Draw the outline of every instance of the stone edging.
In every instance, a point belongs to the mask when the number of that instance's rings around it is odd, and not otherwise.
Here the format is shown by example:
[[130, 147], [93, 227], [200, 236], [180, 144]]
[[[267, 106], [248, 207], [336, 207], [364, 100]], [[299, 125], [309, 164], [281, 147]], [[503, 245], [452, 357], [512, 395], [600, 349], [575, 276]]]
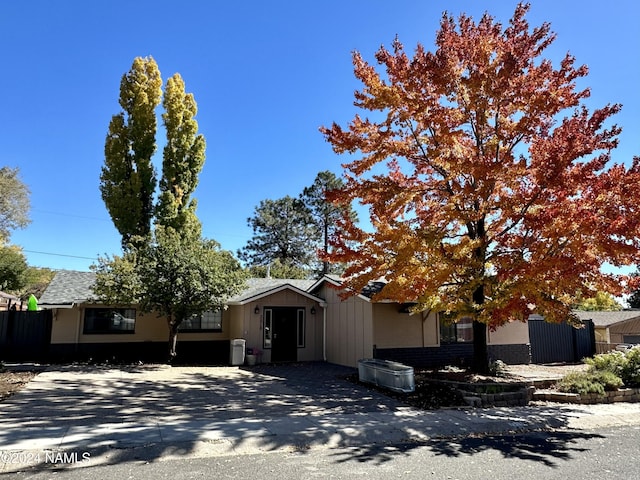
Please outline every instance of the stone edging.
[[605, 392], [603, 395], [595, 393], [585, 394], [567, 393], [549, 390], [540, 390], [533, 392], [532, 400], [558, 402], [564, 403], [587, 404], [607, 403], [628, 402], [640, 402], [640, 388], [623, 388], [613, 391]]
[[485, 407], [526, 406], [531, 399], [535, 388], [529, 382], [514, 382], [496, 383], [490, 382], [484, 383], [480, 382], [476, 383], [471, 383], [437, 379], [429, 379], [429, 382], [445, 384], [454, 388], [462, 394], [463, 398], [468, 405], [474, 407]]

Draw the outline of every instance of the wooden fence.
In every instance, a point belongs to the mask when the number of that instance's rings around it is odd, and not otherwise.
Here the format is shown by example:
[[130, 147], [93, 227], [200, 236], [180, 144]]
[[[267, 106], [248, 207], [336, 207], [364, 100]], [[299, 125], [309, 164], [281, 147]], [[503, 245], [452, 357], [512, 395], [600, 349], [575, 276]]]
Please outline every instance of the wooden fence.
[[0, 360], [24, 361], [29, 360], [41, 360], [47, 358], [51, 339], [52, 313], [49, 309], [35, 312], [25, 311], [6, 311], [0, 312]]

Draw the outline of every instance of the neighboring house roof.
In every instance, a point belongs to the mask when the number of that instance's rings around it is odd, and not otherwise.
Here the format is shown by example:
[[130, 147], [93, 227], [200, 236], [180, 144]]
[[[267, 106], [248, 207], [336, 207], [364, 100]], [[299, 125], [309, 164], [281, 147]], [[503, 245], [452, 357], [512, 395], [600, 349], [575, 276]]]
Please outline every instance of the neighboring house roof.
[[57, 272], [49, 285], [41, 297], [39, 304], [42, 307], [70, 307], [77, 303], [85, 302], [93, 296], [92, 288], [95, 282], [96, 275], [92, 272], [85, 272], [61, 270]]
[[283, 279], [269, 278], [251, 278], [247, 280], [247, 288], [237, 295], [229, 299], [227, 303], [230, 305], [242, 305], [259, 299], [286, 289], [290, 289], [296, 291], [300, 294], [319, 302], [324, 300], [309, 293], [309, 289], [315, 284], [314, 280]]
[[621, 310], [619, 311], [574, 311], [580, 320], [592, 320], [595, 327], [603, 328], [607, 328], [614, 325], [632, 320], [640, 317], [640, 310]]
[[5, 302], [6, 304], [5, 300], [17, 301], [21, 300], [17, 296], [4, 292], [0, 291], [0, 300], [2, 300], [4, 304]]

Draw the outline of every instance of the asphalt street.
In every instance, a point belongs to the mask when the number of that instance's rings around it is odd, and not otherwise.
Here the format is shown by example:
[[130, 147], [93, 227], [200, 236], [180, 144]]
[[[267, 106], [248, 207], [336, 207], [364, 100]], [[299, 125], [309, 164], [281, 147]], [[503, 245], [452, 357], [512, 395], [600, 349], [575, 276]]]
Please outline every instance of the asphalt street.
[[197, 458], [189, 457], [150, 461], [134, 458], [115, 464], [91, 467], [54, 465], [42, 466], [37, 469], [8, 474], [6, 478], [41, 480], [48, 479], [82, 480], [121, 479], [163, 479], [178, 480], [215, 478], [220, 479], [275, 478], [279, 480], [309, 478], [351, 479], [356, 478], [387, 479], [401, 478], [406, 479], [495, 480], [534, 479], [556, 480], [577, 479], [605, 479], [610, 480], [640, 478], [640, 462], [637, 455], [640, 438], [640, 428], [635, 426], [597, 429], [590, 432], [576, 431], [534, 432], [512, 435], [484, 436], [370, 447], [363, 446], [337, 449], [311, 449], [306, 451], [265, 453]]

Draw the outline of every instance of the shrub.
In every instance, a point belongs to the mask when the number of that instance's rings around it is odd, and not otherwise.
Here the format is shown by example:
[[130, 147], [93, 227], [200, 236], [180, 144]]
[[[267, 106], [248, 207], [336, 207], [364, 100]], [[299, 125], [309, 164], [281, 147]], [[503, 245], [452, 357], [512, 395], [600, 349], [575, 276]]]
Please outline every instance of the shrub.
[[640, 386], [640, 346], [637, 346], [625, 352], [626, 361], [622, 368], [621, 377], [626, 386], [631, 387]]
[[618, 351], [614, 351], [597, 355], [592, 358], [586, 359], [585, 363], [589, 365], [589, 372], [611, 372], [620, 378], [626, 387], [640, 386], [640, 345], [624, 352]]
[[496, 361], [490, 363], [489, 368], [489, 373], [493, 376], [500, 377], [505, 375], [507, 371], [507, 367], [505, 363], [504, 362], [500, 360], [496, 360]]
[[620, 376], [625, 359], [624, 353], [620, 351], [613, 351], [607, 353], [595, 355], [594, 357], [585, 359], [585, 363], [589, 366], [589, 371], [609, 371], [619, 376]]
[[577, 372], [566, 375], [558, 384], [558, 389], [563, 392], [583, 394], [595, 393], [603, 395], [606, 391], [615, 390], [623, 385], [622, 379], [610, 371], [604, 370], [594, 370], [585, 372]]

